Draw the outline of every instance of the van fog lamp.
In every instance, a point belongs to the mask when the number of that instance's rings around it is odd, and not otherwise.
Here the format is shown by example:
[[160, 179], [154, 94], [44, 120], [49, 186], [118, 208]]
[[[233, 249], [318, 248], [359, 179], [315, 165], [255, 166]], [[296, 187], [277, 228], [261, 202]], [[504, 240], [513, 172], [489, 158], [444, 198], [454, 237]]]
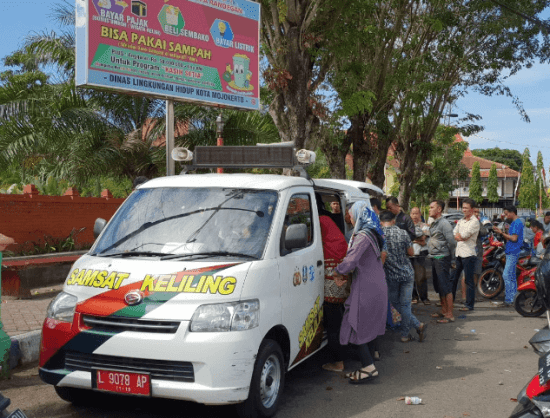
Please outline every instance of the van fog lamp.
[[193, 153], [186, 148], [182, 147], [177, 147], [172, 150], [171, 155], [172, 159], [176, 161], [192, 161], [193, 159]]
[[66, 322], [72, 322], [75, 310], [76, 305], [78, 300], [77, 297], [72, 295], [65, 292], [61, 292], [49, 305], [47, 309], [47, 318], [50, 318]]
[[297, 151], [296, 154], [297, 161], [301, 164], [311, 164], [315, 162], [316, 155], [315, 152], [303, 149]]
[[255, 299], [241, 302], [213, 304], [199, 306], [192, 317], [190, 328], [190, 332], [216, 332], [241, 331], [256, 328], [259, 324], [259, 300]]

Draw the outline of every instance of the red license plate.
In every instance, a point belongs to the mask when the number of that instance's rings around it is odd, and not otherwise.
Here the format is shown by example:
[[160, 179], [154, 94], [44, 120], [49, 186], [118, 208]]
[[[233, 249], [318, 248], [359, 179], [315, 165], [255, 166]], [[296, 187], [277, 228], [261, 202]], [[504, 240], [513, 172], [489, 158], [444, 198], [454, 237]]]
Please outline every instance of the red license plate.
[[105, 370], [95, 370], [96, 374], [95, 379], [95, 387], [100, 390], [118, 393], [138, 395], [145, 395], [149, 396], [151, 392], [150, 376], [147, 374], [132, 373], [128, 372]]

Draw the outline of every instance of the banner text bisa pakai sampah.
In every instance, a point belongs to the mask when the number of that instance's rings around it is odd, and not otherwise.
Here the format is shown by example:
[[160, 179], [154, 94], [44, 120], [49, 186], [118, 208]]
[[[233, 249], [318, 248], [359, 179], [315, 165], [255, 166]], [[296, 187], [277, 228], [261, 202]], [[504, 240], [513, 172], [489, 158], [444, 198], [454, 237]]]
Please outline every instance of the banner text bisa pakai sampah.
[[120, 41], [128, 42], [156, 49], [160, 49], [165, 51], [178, 53], [189, 56], [211, 60], [212, 56], [212, 51], [208, 49], [199, 48], [171, 41], [170, 42], [151, 36], [142, 35], [132, 32], [128, 35], [126, 31], [103, 26], [101, 28], [101, 37], [107, 38]]

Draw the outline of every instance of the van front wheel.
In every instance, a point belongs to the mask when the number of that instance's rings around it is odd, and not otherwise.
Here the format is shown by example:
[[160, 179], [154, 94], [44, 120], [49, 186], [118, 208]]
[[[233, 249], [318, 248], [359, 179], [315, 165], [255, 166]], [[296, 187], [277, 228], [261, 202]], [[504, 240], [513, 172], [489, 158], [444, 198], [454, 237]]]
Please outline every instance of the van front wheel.
[[256, 417], [268, 418], [274, 416], [278, 408], [284, 385], [284, 361], [282, 352], [280, 346], [273, 340], [266, 339], [262, 343], [260, 347], [253, 372], [249, 394], [249, 398], [241, 404], [237, 405], [237, 411], [242, 418], [258, 418]]

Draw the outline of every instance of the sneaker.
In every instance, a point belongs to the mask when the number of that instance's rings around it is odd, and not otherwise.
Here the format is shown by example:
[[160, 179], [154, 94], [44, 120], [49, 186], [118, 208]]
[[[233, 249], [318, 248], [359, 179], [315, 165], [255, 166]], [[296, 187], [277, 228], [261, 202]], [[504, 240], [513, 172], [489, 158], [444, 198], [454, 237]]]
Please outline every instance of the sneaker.
[[492, 305], [496, 307], [500, 307], [504, 305], [504, 302], [500, 301], [492, 301], [491, 304]]

